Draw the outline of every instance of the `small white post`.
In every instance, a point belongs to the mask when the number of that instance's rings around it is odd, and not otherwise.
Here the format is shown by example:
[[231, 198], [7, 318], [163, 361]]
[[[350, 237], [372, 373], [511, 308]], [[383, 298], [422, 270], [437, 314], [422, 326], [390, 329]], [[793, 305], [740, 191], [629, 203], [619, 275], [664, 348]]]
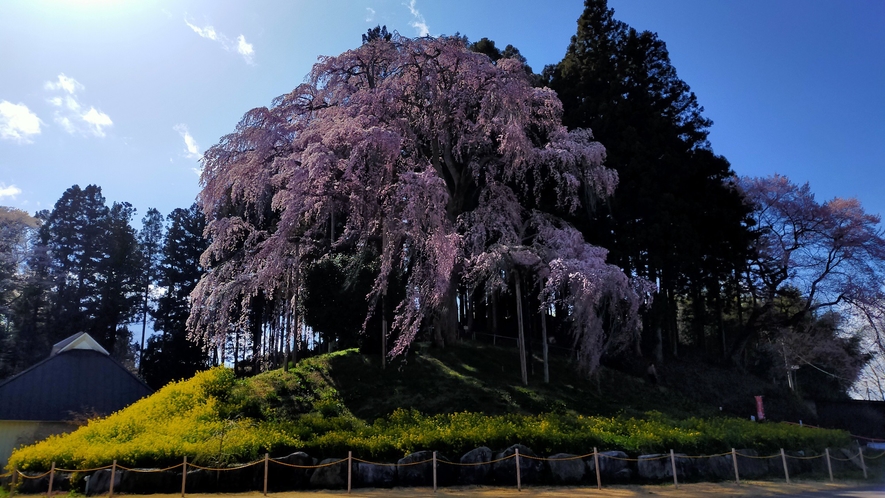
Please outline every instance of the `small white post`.
[[515, 450], [516, 479], [517, 477], [517, 487], [518, 491], [521, 491], [521, 474], [519, 462], [519, 451], [517, 447]]
[[674, 451], [672, 448], [670, 451], [671, 463], [671, 465], [674, 483], [675, 488], [678, 489], [678, 483], [676, 466], [675, 459]]
[[433, 468], [432, 472], [433, 482], [433, 492], [435, 493], [437, 490], [437, 452], [433, 450], [432, 458], [432, 462]]
[[351, 493], [352, 485], [352, 451], [348, 451], [348, 457], [347, 462], [348, 466], [347, 477], [347, 489], [349, 495]]
[[51, 498], [54, 478], [55, 468], [55, 462], [52, 462], [51, 466], [47, 497]]
[[829, 450], [827, 447], [825, 450], [827, 467], [831, 484], [832, 483], [835, 482], [834, 481], [831, 463]]
[[733, 447], [731, 450], [734, 469], [736, 484], [740, 486], [740, 480], [739, 476], [738, 463], [737, 458], [736, 451]]
[[269, 453], [266, 452], [264, 462], [264, 475], [263, 492], [264, 496], [267, 496], [268, 482], [269, 459]]
[[865, 479], [868, 479], [867, 469], [865, 463], [862, 447], [858, 444], [859, 454], [859, 456], [864, 476]]
[[787, 462], [785, 452], [783, 448], [781, 448], [781, 453], [782, 459], [785, 475], [786, 483], [789, 484], [791, 483], [789, 475]]
[[594, 457], [596, 473], [597, 483], [597, 489], [601, 491], [601, 475], [599, 459], [599, 455], [596, 447], [594, 447]]
[[115, 459], [114, 458], [111, 469], [111, 474], [109, 486], [109, 498], [113, 498], [114, 486], [115, 477], [117, 460]]
[[187, 464], [187, 459], [186, 454], [183, 458], [182, 476], [181, 495], [183, 497], [185, 496], [186, 486]]

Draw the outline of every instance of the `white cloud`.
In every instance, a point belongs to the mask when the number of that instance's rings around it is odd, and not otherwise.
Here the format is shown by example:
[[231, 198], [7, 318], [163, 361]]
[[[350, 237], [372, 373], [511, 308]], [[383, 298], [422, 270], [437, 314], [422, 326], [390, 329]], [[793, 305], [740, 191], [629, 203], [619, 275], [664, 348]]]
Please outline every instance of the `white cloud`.
[[199, 146], [194, 138], [190, 134], [186, 124], [178, 124], [173, 127], [174, 131], [178, 132], [185, 142], [186, 152], [185, 157], [195, 160], [199, 160], [202, 159], [202, 155], [199, 149]]
[[218, 36], [213, 26], [208, 26], [201, 28], [195, 25], [190, 23], [186, 18], [185, 20], [186, 24], [195, 32], [200, 36], [214, 41], [219, 41]]
[[246, 42], [244, 35], [239, 35], [235, 42], [222, 33], [216, 31], [214, 27], [209, 25], [202, 27], [197, 26], [189, 21], [185, 17], [185, 23], [197, 34], [202, 37], [219, 43], [224, 50], [240, 54], [248, 64], [253, 64], [253, 59], [255, 54], [254, 49], [252, 44]]
[[63, 74], [59, 74], [57, 82], [46, 82], [43, 87], [48, 90], [63, 90], [69, 94], [73, 95], [75, 93], [79, 90], [85, 89], [85, 87], [74, 79]]
[[409, 9], [414, 19], [410, 24], [415, 29], [419, 37], [429, 36], [429, 28], [423, 16], [416, 7], [416, 0], [411, 0], [407, 6]]
[[3, 99], [0, 103], [0, 139], [7, 139], [16, 141], [20, 143], [30, 143], [33, 135], [41, 134], [40, 128], [41, 120], [24, 104], [13, 104]]
[[367, 7], [366, 10], [366, 22], [373, 22], [375, 17], [376, 12], [374, 9]]
[[100, 137], [104, 137], [105, 135], [103, 128], [114, 125], [112, 121], [108, 115], [95, 109], [94, 107], [90, 107], [89, 111], [82, 115], [83, 120], [90, 125], [93, 134]]
[[254, 54], [254, 50], [252, 44], [246, 43], [244, 35], [239, 35], [237, 42], [237, 52], [242, 55], [247, 63], [252, 64], [252, 58]]
[[19, 188], [14, 185], [7, 186], [3, 183], [0, 183], [0, 199], [7, 197], [14, 198], [22, 192]]
[[51, 81], [44, 83], [44, 89], [55, 92], [62, 91], [64, 95], [57, 95], [46, 99], [50, 104], [58, 108], [54, 115], [54, 121], [68, 133], [73, 134], [79, 133], [85, 135], [92, 135], [98, 137], [106, 137], [105, 128], [113, 125], [112, 119], [105, 113], [97, 109], [93, 106], [89, 106], [88, 110], [83, 111], [84, 107], [79, 100], [77, 92], [85, 90], [85, 86], [62, 73], [58, 77], [56, 82]]

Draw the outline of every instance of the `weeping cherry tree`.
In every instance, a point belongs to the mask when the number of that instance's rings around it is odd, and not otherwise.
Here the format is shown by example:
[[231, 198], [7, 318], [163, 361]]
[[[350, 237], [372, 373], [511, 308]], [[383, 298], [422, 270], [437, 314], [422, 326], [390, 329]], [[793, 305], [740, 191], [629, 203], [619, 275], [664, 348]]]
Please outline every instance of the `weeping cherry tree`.
[[457, 339], [457, 288], [464, 285], [487, 292], [511, 289], [518, 274], [535, 280], [540, 310], [555, 305], [566, 311], [583, 370], [593, 372], [605, 347], [632, 339], [638, 327], [638, 307], [651, 296], [649, 283], [632, 279], [606, 261], [606, 250], [586, 244], [578, 231], [541, 208], [547, 206], [573, 213], [585, 198], [611, 196], [617, 184], [617, 174], [603, 166], [605, 150], [586, 130], [567, 131], [561, 124], [562, 107], [553, 90], [532, 87], [520, 61], [505, 58], [493, 64], [487, 56], [469, 51], [459, 37], [409, 39], [396, 35], [370, 38], [361, 46], [335, 57], [322, 57], [302, 85], [275, 99], [271, 108], [251, 109], [232, 132], [205, 153], [200, 201], [208, 219], [207, 234], [212, 241], [201, 262], [208, 270], [192, 294], [191, 335], [217, 345], [232, 328], [255, 326], [256, 309], [271, 303], [283, 315], [296, 304], [299, 269], [309, 261], [339, 250], [377, 251], [381, 265], [368, 299], [370, 316], [394, 280], [405, 283], [404, 297], [393, 305], [391, 357], [405, 352], [424, 325], [432, 326], [433, 342], [443, 345]]

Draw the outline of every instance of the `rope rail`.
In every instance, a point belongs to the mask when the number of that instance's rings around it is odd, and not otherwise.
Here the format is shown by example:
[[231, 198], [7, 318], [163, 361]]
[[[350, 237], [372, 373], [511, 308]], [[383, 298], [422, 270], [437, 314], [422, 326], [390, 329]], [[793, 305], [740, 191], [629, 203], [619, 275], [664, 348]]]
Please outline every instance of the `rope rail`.
[[[270, 462], [287, 467], [302, 469], [317, 469], [341, 464], [348, 461], [348, 457], [323, 464], [307, 465], [292, 464], [278, 459], [269, 458], [229, 467], [208, 467], [188, 462], [187, 467], [207, 471], [234, 471]], [[631, 462], [671, 459], [669, 454], [658, 454], [641, 458], [620, 457], [599, 452], [553, 458], [534, 456], [522, 453], [518, 456], [522, 458], [538, 461], [568, 461], [585, 459], [596, 456], [597, 458]], [[39, 479], [53, 473], [80, 473], [111, 469], [111, 465], [82, 469], [66, 469], [58, 468], [35, 475], [26, 474], [16, 469], [0, 476], [2, 478], [18, 475], [26, 479]], [[761, 460], [781, 458], [781, 453], [769, 455], [752, 455], [735, 451], [706, 455], [674, 455], [678, 459], [697, 459], [733, 456]], [[488, 465], [516, 458], [516, 453], [483, 462], [466, 463], [435, 459], [438, 464], [466, 467]], [[406, 467], [426, 464], [434, 462], [432, 458], [414, 462], [400, 463], [378, 462], [352, 457], [352, 461], [379, 466], [399, 466]], [[184, 467], [182, 462], [168, 467], [157, 469], [136, 468], [116, 465], [118, 470], [140, 473], [152, 473], [168, 471]], [[828, 457], [824, 454], [805, 456], [784, 454], [783, 457], [799, 460], [812, 460]], [[830, 453], [828, 459], [843, 462], [851, 462], [852, 458], [840, 458]], [[885, 456], [885, 451], [877, 455], [863, 458], [874, 461]]]

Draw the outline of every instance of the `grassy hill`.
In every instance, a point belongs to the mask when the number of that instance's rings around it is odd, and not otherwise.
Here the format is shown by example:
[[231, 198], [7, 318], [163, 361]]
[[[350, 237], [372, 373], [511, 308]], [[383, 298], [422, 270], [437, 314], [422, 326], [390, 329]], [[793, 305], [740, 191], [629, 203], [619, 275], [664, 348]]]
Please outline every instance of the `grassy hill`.
[[[695, 453], [726, 451], [733, 447], [763, 449], [817, 449], [848, 444], [845, 432], [806, 429], [784, 424], [755, 424], [746, 419], [722, 416], [725, 412], [752, 407], [752, 395], [744, 394], [765, 388], [715, 368], [693, 369], [689, 363], [669, 365], [660, 370], [664, 386], [655, 386], [622, 370], [603, 369], [591, 380], [576, 375], [567, 358], [553, 358], [549, 385], [541, 382], [540, 364], [527, 387], [520, 384], [516, 354], [512, 349], [470, 343], [442, 350], [426, 349], [380, 367], [380, 358], [350, 350], [304, 359], [288, 372], [277, 370], [238, 380], [229, 369], [217, 368], [172, 385], [106, 418], [92, 421], [72, 434], [55, 437], [15, 452], [8, 463], [21, 469], [46, 469], [54, 462], [63, 468], [103, 466], [116, 458], [123, 465], [161, 465], [177, 463], [186, 454], [190, 461], [216, 464], [254, 460], [267, 451], [277, 455], [301, 449], [316, 457], [339, 457], [351, 449], [357, 457], [395, 459], [415, 450], [432, 448], [453, 456], [482, 445], [500, 449], [518, 441], [546, 454], [557, 452], [587, 453], [595, 446], [632, 452], [677, 450]], [[787, 396], [773, 406], [794, 407]]]

